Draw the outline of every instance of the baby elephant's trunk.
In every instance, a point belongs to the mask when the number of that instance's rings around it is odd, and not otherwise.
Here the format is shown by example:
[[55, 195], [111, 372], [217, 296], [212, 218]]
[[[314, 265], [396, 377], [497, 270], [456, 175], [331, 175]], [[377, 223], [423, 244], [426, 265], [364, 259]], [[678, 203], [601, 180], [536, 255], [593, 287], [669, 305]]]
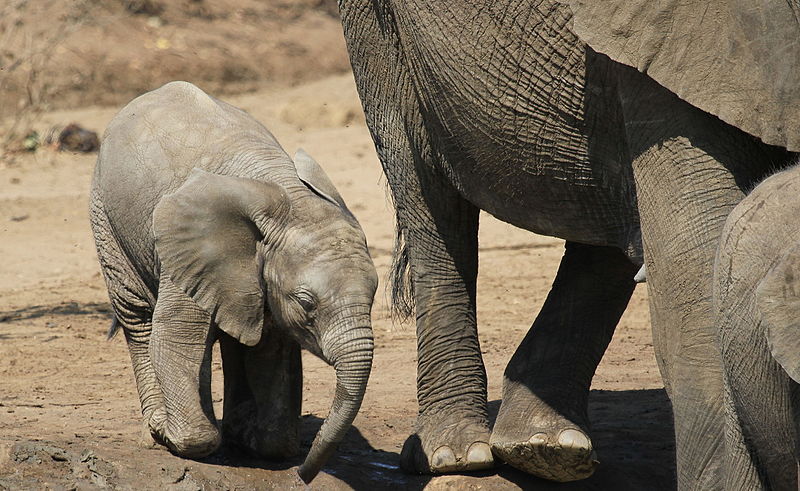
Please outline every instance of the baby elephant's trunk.
[[356, 327], [340, 330], [324, 351], [336, 370], [336, 389], [334, 399], [328, 416], [321, 427], [304, 462], [300, 467], [298, 472], [303, 482], [308, 483], [314, 478], [348, 431], [359, 410], [366, 388], [371, 368], [373, 352], [373, 337], [367, 316], [367, 322], [353, 322], [351, 317], [349, 324]]

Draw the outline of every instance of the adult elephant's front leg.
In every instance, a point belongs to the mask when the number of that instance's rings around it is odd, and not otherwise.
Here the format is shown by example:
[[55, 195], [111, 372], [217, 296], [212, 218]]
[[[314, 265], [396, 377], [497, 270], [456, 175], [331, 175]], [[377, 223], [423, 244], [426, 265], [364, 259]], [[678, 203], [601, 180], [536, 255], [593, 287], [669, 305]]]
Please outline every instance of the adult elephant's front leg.
[[445, 157], [430, 144], [436, 131], [422, 115], [431, 113], [431, 108], [422, 108], [399, 36], [387, 2], [340, 2], [342, 20], [354, 73], [367, 122], [393, 195], [399, 228], [405, 237], [410, 261], [417, 316], [418, 348], [418, 394], [419, 410], [415, 433], [405, 442], [400, 463], [406, 471], [432, 473], [488, 468], [493, 465], [489, 439], [486, 378], [478, 342], [475, 313], [475, 290], [477, 271], [477, 234], [478, 210], [460, 196], [440, 170], [448, 167], [439, 161]]
[[712, 307], [712, 268], [716, 247], [725, 219], [732, 209], [744, 196], [744, 191], [771, 166], [781, 161], [780, 152], [762, 145], [753, 138], [686, 103], [634, 70], [626, 69], [621, 81], [622, 99], [637, 189], [647, 270], [647, 277], [655, 352], [673, 408], [676, 442], [678, 485], [680, 489], [716, 489], [721, 487], [724, 437], [723, 390], [720, 355], [716, 347], [716, 332]]
[[437, 473], [487, 468], [494, 464], [489, 443], [486, 376], [477, 335], [475, 304], [477, 264], [478, 209], [462, 199], [451, 186], [438, 176], [428, 175], [418, 194], [407, 188], [414, 181], [407, 178], [402, 190], [395, 193], [402, 205], [398, 206], [398, 219], [408, 247], [417, 317], [418, 371], [417, 376], [419, 411], [414, 434], [407, 439], [401, 453], [401, 465], [410, 472]]
[[592, 474], [597, 463], [588, 431], [588, 394], [591, 380], [633, 291], [636, 268], [619, 248], [568, 243], [552, 288], [536, 320], [506, 368], [503, 390], [503, 400], [492, 435], [492, 448], [497, 455], [513, 466], [530, 473], [556, 481], [571, 481], [585, 478]]

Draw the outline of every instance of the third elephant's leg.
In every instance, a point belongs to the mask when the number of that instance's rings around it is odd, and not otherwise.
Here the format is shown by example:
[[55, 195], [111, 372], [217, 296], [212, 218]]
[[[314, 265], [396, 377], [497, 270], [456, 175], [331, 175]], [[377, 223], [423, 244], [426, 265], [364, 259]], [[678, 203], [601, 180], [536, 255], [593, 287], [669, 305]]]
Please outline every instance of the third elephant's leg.
[[721, 361], [716, 345], [716, 333], [711, 305], [713, 261], [722, 226], [731, 209], [744, 197], [744, 191], [772, 165], [781, 162], [778, 153], [738, 130], [691, 106], [634, 70], [625, 69], [620, 85], [627, 132], [636, 182], [646, 263], [655, 353], [672, 403], [675, 425], [678, 481], [679, 489], [715, 489], [721, 487], [721, 466], [724, 452]]
[[219, 446], [220, 436], [213, 410], [210, 385], [211, 373], [210, 366], [213, 335], [210, 316], [172, 282], [167, 275], [162, 273], [159, 285], [159, 293], [153, 315], [153, 328], [150, 340], [150, 355], [157, 380], [161, 388], [166, 412], [166, 419], [157, 436], [172, 450], [183, 457], [202, 457], [211, 453]]
[[536, 320], [506, 368], [502, 403], [492, 435], [492, 447], [495, 453], [508, 463], [527, 472], [557, 481], [568, 481], [585, 478], [592, 474], [596, 463], [588, 433], [587, 404], [591, 380], [634, 289], [633, 278], [637, 269], [619, 249], [566, 242], [565, 253], [552, 288]]
[[266, 458], [283, 458], [294, 455], [299, 451], [299, 429], [302, 398], [302, 364], [299, 344], [284, 333], [274, 328], [264, 330], [261, 341], [254, 347], [245, 346], [226, 334], [220, 332], [220, 344], [223, 363], [225, 393], [222, 429], [225, 443], [239, 446]]

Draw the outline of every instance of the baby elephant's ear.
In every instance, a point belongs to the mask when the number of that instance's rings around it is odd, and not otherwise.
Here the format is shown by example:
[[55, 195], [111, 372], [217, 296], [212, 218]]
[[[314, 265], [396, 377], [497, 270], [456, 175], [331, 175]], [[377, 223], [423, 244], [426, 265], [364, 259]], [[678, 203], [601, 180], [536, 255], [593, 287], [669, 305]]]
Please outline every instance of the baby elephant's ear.
[[154, 210], [153, 221], [156, 249], [162, 270], [171, 278], [173, 282], [210, 314], [220, 329], [249, 347], [257, 344], [260, 339], [264, 322], [265, 297], [258, 244], [263, 239], [268, 219], [288, 209], [288, 200], [283, 190], [275, 184], [237, 177], [217, 175], [194, 169], [184, 184], [172, 193], [164, 196]]
[[794, 381], [800, 383], [800, 246], [793, 246], [768, 273], [757, 287], [756, 294], [757, 307], [761, 311], [769, 348], [774, 358]]
[[305, 184], [315, 192], [324, 198], [338, 205], [344, 210], [349, 211], [342, 197], [320, 165], [307, 153], [302, 149], [298, 149], [294, 157], [294, 161], [298, 176]]

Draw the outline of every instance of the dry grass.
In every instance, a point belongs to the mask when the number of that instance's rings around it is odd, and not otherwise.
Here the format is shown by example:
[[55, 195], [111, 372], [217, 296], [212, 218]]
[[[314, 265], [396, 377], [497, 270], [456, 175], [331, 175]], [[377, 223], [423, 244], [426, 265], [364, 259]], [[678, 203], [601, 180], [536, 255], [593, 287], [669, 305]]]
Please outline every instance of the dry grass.
[[[0, 7], [0, 93], [13, 90], [24, 95], [14, 105], [10, 104], [2, 108], [0, 116], [4, 121], [0, 135], [0, 159], [7, 158], [9, 154], [24, 150], [23, 139], [44, 111], [49, 110], [49, 102], [58, 91], [58, 87], [42, 75], [45, 68], [53, 57], [58, 45], [85, 22], [91, 7], [90, 0], [73, 1], [66, 14], [53, 18], [48, 16], [62, 0], [11, 0]], [[42, 25], [52, 26], [46, 29], [31, 30], [22, 20], [40, 16]]]

